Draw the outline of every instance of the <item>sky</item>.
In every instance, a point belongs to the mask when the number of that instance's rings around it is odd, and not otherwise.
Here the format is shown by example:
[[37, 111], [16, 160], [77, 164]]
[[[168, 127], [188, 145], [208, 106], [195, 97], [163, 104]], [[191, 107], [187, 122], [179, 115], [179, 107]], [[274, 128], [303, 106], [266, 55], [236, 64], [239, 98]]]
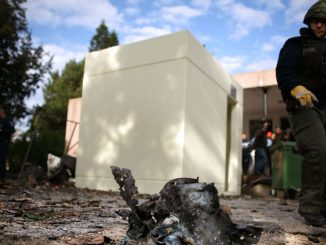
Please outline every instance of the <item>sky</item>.
[[[109, 30], [117, 33], [120, 45], [123, 45], [177, 32], [183, 30], [188, 30], [200, 43], [204, 45], [222, 66], [231, 74], [246, 72], [252, 72], [275, 68], [279, 52], [287, 38], [298, 35], [300, 27], [304, 27], [302, 21], [307, 9], [317, 0], [27, 0], [25, 5], [27, 19], [32, 36], [34, 45], [42, 45], [45, 51], [53, 57], [53, 70], [61, 72], [67, 62], [73, 59], [80, 62], [88, 51], [91, 38], [95, 35], [96, 29], [103, 19]], [[27, 103], [31, 106], [44, 103], [40, 89]]]

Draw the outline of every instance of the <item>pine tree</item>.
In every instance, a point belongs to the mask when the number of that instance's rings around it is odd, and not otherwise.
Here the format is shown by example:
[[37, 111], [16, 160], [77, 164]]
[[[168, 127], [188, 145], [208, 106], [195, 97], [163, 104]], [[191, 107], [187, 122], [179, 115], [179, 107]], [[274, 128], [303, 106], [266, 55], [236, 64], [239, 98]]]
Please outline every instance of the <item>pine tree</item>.
[[0, 3], [0, 104], [3, 104], [6, 108], [10, 106], [9, 111], [12, 116], [17, 119], [24, 117], [28, 112], [25, 102], [26, 99], [32, 95], [40, 85], [45, 74], [49, 72], [51, 68], [51, 58], [45, 65], [43, 62], [44, 52], [42, 46], [33, 47], [31, 38], [31, 34], [28, 28], [25, 14], [25, 10], [22, 6], [27, 0], [1, 0]]
[[91, 38], [89, 50], [90, 52], [99, 50], [114, 46], [119, 45], [119, 43], [117, 35], [115, 31], [109, 32], [108, 28], [103, 20], [102, 21], [96, 30], [96, 34]]

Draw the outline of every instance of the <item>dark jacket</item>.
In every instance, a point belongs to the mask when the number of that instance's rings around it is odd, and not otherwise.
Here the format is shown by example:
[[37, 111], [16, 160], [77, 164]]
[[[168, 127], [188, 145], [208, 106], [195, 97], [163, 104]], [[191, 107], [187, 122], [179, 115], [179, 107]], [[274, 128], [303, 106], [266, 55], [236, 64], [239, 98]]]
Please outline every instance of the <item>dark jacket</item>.
[[318, 107], [325, 108], [326, 106], [326, 39], [319, 39], [307, 28], [302, 28], [300, 31], [301, 36], [288, 39], [281, 50], [280, 53], [276, 69], [276, 74], [278, 85], [282, 93], [283, 98], [286, 103], [299, 103], [291, 96], [290, 91], [298, 85], [302, 85], [315, 94], [319, 101], [319, 103], [314, 103]]
[[255, 136], [254, 134], [255, 139], [253, 144], [253, 148], [256, 149], [260, 148], [267, 149], [267, 140], [266, 131], [264, 129], [260, 128], [255, 131]]
[[15, 129], [12, 122], [9, 117], [4, 117], [6, 118], [0, 119], [0, 144], [9, 144], [12, 135], [15, 131]]

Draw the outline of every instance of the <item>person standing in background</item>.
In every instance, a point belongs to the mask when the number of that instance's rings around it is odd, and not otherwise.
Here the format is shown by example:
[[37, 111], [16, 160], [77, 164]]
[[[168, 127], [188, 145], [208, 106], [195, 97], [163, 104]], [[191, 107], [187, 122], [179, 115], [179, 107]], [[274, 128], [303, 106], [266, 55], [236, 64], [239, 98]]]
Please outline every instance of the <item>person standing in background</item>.
[[247, 175], [248, 173], [249, 167], [252, 160], [251, 155], [251, 147], [250, 142], [246, 133], [243, 133], [242, 136], [242, 165], [243, 175]]
[[267, 135], [268, 123], [267, 121], [263, 119], [259, 128], [256, 129], [253, 140], [253, 148], [255, 151], [255, 158], [254, 173], [260, 175], [260, 174], [264, 175], [266, 169], [269, 165], [269, 158], [268, 154], [269, 150], [267, 144]]
[[12, 121], [6, 114], [6, 112], [3, 106], [1, 104], [0, 107], [0, 182], [4, 181], [6, 176], [6, 161], [8, 150], [12, 135], [15, 131]]

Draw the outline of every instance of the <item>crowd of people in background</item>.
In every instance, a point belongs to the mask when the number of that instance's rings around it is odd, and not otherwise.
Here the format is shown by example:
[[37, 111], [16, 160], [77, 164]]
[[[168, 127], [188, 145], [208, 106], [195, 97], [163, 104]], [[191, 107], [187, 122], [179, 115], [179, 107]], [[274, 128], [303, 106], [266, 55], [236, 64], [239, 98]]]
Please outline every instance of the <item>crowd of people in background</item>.
[[271, 150], [272, 146], [285, 141], [294, 141], [291, 131], [287, 130], [282, 130], [280, 126], [275, 127], [274, 131], [269, 130], [269, 125], [268, 121], [263, 119], [260, 124], [256, 128], [252, 137], [251, 138], [245, 133], [242, 134], [242, 162], [243, 174], [247, 175], [251, 173], [259, 175], [270, 175], [271, 169]]

